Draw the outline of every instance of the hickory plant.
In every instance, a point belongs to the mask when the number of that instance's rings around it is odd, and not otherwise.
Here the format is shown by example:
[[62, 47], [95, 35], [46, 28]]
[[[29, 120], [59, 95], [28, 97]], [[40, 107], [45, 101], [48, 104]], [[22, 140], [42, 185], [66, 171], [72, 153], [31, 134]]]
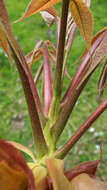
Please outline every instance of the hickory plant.
[[[95, 177], [95, 173], [100, 162], [101, 158], [95, 161], [85, 162], [75, 167], [69, 171], [65, 172], [63, 159], [76, 143], [95, 121], [107, 108], [107, 98], [100, 104], [98, 106], [77, 130], [67, 141], [61, 148], [56, 146], [60, 136], [65, 128], [68, 120], [76, 104], [81, 93], [92, 75], [99, 65], [102, 59], [105, 60], [98, 83], [98, 87], [99, 99], [102, 95], [107, 83], [107, 27], [104, 28], [95, 35], [93, 37], [93, 20], [92, 15], [89, 9], [90, 5], [90, 0], [62, 0], [61, 3], [62, 11], [60, 17], [58, 11], [54, 8], [54, 4], [58, 3], [60, 0], [31, 0], [23, 16], [17, 21], [21, 21], [30, 16], [35, 14], [39, 14], [39, 12], [46, 23], [50, 27], [56, 21], [57, 36], [56, 39], [56, 45], [50, 41], [41, 39], [35, 46], [33, 50], [24, 56], [11, 30], [7, 12], [5, 6], [4, 1], [0, 0], [0, 46], [6, 53], [10, 62], [14, 59], [17, 68], [24, 92], [25, 97], [28, 108], [29, 115], [31, 123], [34, 146], [34, 152], [18, 143], [14, 142], [7, 142], [4, 140], [0, 139], [0, 189], [5, 190], [52, 190], [86, 190], [107, 189], [107, 184]], [[78, 60], [80, 63], [78, 68], [71, 80], [71, 78], [68, 73], [66, 64], [70, 53], [72, 52], [72, 46], [76, 30], [79, 30], [80, 34], [85, 42], [86, 48]], [[32, 67], [40, 58], [42, 58], [42, 62], [38, 69], [34, 79], [31, 73]], [[41, 75], [42, 75], [42, 88], [41, 99], [38, 92], [37, 84]], [[71, 81], [64, 93], [63, 89], [64, 77], [68, 77]], [[27, 163], [19, 151], [20, 150], [29, 155], [31, 159], [31, 162]]]

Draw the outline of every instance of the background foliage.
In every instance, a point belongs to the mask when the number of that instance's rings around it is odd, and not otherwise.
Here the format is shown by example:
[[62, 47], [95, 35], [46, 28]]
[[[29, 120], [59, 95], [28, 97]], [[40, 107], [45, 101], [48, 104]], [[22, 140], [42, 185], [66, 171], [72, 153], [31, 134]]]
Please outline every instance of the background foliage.
[[[0, 48], [0, 137], [6, 140], [13, 140], [21, 143], [30, 147], [32, 147], [31, 132], [30, 123], [23, 94], [23, 93], [16, 69], [14, 66], [14, 63], [10, 65], [5, 55]], [[34, 48], [37, 41], [41, 39], [49, 39], [55, 43], [56, 34], [55, 33], [56, 29], [54, 24], [51, 29], [47, 27], [45, 23], [42, 19], [39, 13], [19, 23], [15, 24], [13, 22], [19, 18], [23, 14], [27, 4], [28, 4], [29, 0], [24, 1], [18, 0], [13, 0], [9, 1], [5, 0], [13, 32], [24, 54], [25, 55]], [[83, 161], [97, 159], [99, 158], [100, 146], [100, 141], [102, 136], [104, 136], [103, 160], [98, 170], [98, 175], [107, 178], [107, 171], [106, 167], [107, 159], [107, 110], [102, 115], [93, 125], [90, 129], [84, 136], [77, 144], [67, 157], [66, 162], [66, 167], [67, 169], [72, 167], [78, 163]], [[97, 82], [100, 70], [100, 66], [92, 77], [84, 91], [79, 99], [75, 109], [73, 113], [61, 138], [58, 146], [61, 146], [65, 141], [88, 116], [98, 105], [97, 98]], [[94, 33], [95, 33], [107, 25], [107, 15], [106, 13], [107, 1], [103, 0], [96, 0], [92, 1], [91, 10], [93, 14], [94, 20]], [[72, 76], [78, 65], [74, 63], [84, 49], [84, 43], [77, 30], [76, 37], [74, 43], [67, 65], [69, 74]], [[34, 75], [39, 64], [41, 60], [35, 63], [33, 67], [33, 75]], [[64, 90], [68, 85], [70, 81], [67, 79], [65, 79]], [[60, 4], [58, 4], [57, 7], [60, 13]], [[41, 89], [40, 81], [37, 89]], [[107, 90], [106, 88], [104, 96], [107, 94]]]

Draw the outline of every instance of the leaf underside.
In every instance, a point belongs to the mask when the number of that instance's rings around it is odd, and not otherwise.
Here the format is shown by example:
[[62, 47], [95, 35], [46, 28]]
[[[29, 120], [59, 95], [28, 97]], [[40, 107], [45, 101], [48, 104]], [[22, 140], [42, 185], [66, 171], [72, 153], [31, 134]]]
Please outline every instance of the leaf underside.
[[93, 21], [91, 13], [89, 9], [85, 3], [81, 0], [70, 0], [70, 8], [72, 16], [80, 32], [80, 33], [85, 41], [87, 49], [90, 50], [91, 42], [93, 27]]

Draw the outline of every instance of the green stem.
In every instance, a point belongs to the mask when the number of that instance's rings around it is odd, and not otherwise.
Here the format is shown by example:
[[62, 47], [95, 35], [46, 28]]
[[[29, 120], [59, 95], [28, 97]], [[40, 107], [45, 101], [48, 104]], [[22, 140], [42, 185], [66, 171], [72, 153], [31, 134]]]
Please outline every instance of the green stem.
[[51, 132], [51, 127], [50, 129], [51, 123], [51, 122], [52, 121], [48, 120], [46, 125], [43, 131], [46, 143], [47, 143], [48, 148], [48, 152], [49, 156], [52, 156], [55, 151], [56, 147], [55, 146], [55, 142], [54, 144], [53, 138]]

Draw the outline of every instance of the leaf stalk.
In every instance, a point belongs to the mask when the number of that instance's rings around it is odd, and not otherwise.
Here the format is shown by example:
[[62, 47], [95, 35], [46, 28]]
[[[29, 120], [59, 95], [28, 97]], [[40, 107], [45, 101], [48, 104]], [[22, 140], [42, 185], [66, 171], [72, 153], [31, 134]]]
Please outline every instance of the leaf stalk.
[[67, 20], [68, 16], [69, 0], [63, 0], [62, 3], [62, 11], [61, 22], [60, 33], [58, 45], [57, 58], [56, 65], [55, 76], [54, 85], [53, 83], [54, 96], [57, 96], [55, 97], [60, 98], [61, 92], [62, 83], [61, 85], [62, 79], [62, 74], [63, 66], [64, 52], [65, 40], [66, 36]]
[[64, 158], [69, 151], [76, 143], [81, 137], [89, 128], [96, 120], [107, 108], [107, 99], [105, 100], [104, 101], [104, 102], [99, 105], [96, 109], [88, 118], [79, 128], [75, 133], [66, 143], [60, 150], [55, 153], [55, 156], [58, 158]]

